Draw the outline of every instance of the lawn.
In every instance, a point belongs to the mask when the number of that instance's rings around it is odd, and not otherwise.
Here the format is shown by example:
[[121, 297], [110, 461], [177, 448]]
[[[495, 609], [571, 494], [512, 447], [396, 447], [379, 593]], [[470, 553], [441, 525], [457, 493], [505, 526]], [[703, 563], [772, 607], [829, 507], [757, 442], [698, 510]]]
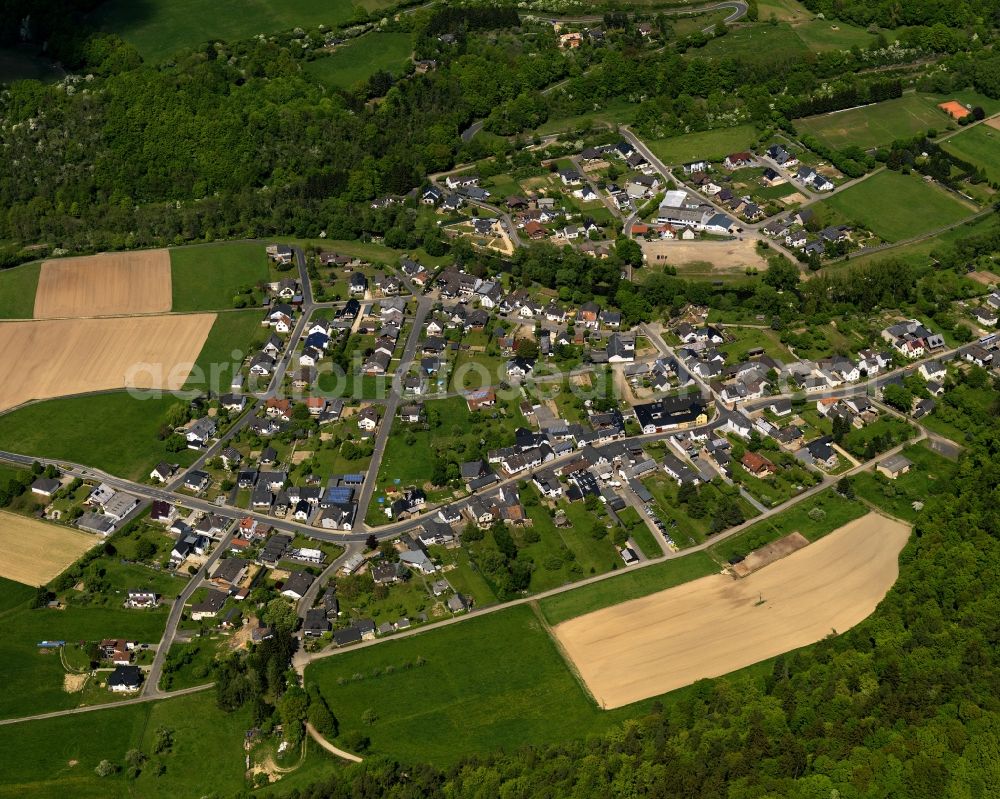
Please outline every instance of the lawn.
[[170, 250], [172, 286], [172, 311], [179, 312], [222, 310], [232, 308], [234, 296], [241, 290], [267, 281], [269, 274], [267, 257], [262, 244], [249, 242], [238, 242], [187, 247]]
[[[373, 753], [388, 753], [403, 760], [449, 764], [466, 755], [579, 738], [589, 733], [602, 731], [637, 711], [635, 706], [611, 713], [600, 711], [570, 672], [545, 628], [529, 607], [521, 606], [364, 650], [346, 652], [309, 665], [305, 683], [316, 683], [339, 719], [342, 743], [346, 734], [359, 733], [369, 737]], [[361, 718], [370, 708], [378, 718], [366, 725]], [[398, 701], [417, 692], [419, 702]]]
[[442, 567], [442, 576], [447, 579], [454, 589], [458, 592], [473, 599], [474, 606], [478, 608], [497, 603], [497, 598], [489, 583], [470, 560], [468, 550], [460, 547], [449, 549], [441, 547], [434, 547], [431, 552], [433, 557], [440, 560]]
[[756, 128], [750, 124], [740, 126], [686, 134], [666, 139], [648, 141], [647, 145], [654, 154], [667, 164], [681, 164], [699, 160], [721, 161], [730, 153], [748, 149], [757, 139], [758, 134]]
[[[713, 545], [707, 552], [722, 565], [734, 557], [747, 554], [751, 551], [793, 532], [798, 532], [811, 541], [817, 540], [867, 512], [866, 507], [859, 502], [846, 499], [832, 489], [827, 489], [769, 518], [752, 525], [741, 533]], [[814, 513], [815, 519], [809, 513], [818, 508], [822, 513]]]
[[35, 298], [41, 263], [33, 262], [16, 267], [0, 270], [0, 318], [9, 319], [32, 319], [34, 310]]
[[957, 222], [971, 215], [972, 211], [939, 187], [926, 183], [916, 174], [907, 175], [886, 169], [821, 202], [820, 207], [832, 210], [854, 224], [867, 228], [886, 241], [891, 242], [907, 239]]
[[799, 132], [813, 135], [826, 145], [838, 149], [851, 145], [855, 145], [865, 148], [888, 145], [896, 140], [913, 137], [930, 129], [943, 130], [952, 119], [937, 106], [941, 99], [922, 94], [912, 93], [902, 97], [859, 108], [798, 119], [794, 123]]
[[913, 502], [926, 502], [930, 496], [942, 491], [946, 491], [956, 467], [955, 463], [932, 451], [922, 443], [904, 449], [902, 454], [914, 464], [908, 472], [892, 480], [874, 471], [861, 472], [851, 478], [857, 496], [889, 514], [909, 522], [915, 522], [921, 513], [913, 508]]
[[[214, 394], [229, 393], [234, 371], [238, 371], [244, 356], [258, 348], [266, 340], [267, 332], [260, 324], [262, 313], [258, 310], [219, 312], [185, 385], [185, 389], [208, 391]], [[267, 378], [262, 378], [262, 387]]]
[[659, 557], [663, 554], [662, 548], [654, 536], [645, 520], [641, 518], [638, 512], [633, 507], [627, 507], [617, 512], [617, 516], [633, 541], [647, 559]]
[[554, 625], [599, 609], [644, 596], [717, 572], [720, 568], [703, 552], [696, 552], [685, 556], [668, 560], [646, 567], [629, 569], [611, 578], [539, 600], [539, 606], [549, 624]]
[[917, 434], [916, 428], [906, 421], [893, 416], [886, 415], [859, 429], [852, 429], [846, 434], [841, 442], [841, 446], [857, 459], [862, 461], [869, 460], [882, 452], [889, 450]]
[[727, 355], [727, 360], [738, 361], [745, 360], [749, 351], [758, 348], [763, 349], [764, 353], [774, 359], [787, 363], [795, 359], [785, 345], [780, 342], [777, 332], [764, 328], [738, 327], [726, 327], [724, 332], [728, 336], [732, 336], [733, 340], [727, 342], [719, 347], [720, 351]]
[[[250, 712], [225, 713], [217, 708], [213, 691], [156, 702], [0, 727], [0, 768], [4, 774], [0, 797], [39, 799], [56, 796], [71, 796], [75, 799], [123, 799], [137, 795], [149, 799], [206, 795], [210, 792], [228, 796], [244, 790], [244, 733], [251, 725]], [[127, 751], [136, 747], [152, 758], [134, 782], [127, 779], [123, 769], [116, 775], [99, 779], [94, 769], [103, 758], [121, 767]], [[174, 742], [169, 752], [157, 756], [152, 753], [157, 728], [171, 728]], [[155, 761], [163, 762], [163, 774], [156, 774]]]
[[[355, 18], [355, 4], [347, 0], [281, 0], [248, 3], [243, 0], [220, 0], [210, 3], [199, 0], [142, 0], [109, 0], [92, 17], [99, 28], [116, 34], [137, 47], [145, 60], [155, 63], [163, 61], [183, 50], [214, 40], [239, 41], [264, 33], [276, 33], [297, 27], [336, 26]], [[367, 8], [386, 7], [392, 3], [364, 2]]]
[[84, 695], [67, 693], [63, 689], [64, 670], [58, 650], [41, 650], [36, 646], [41, 640], [90, 641], [121, 637], [151, 643], [157, 642], [163, 633], [167, 612], [166, 608], [150, 611], [115, 608], [67, 606], [61, 610], [30, 608], [35, 591], [26, 592], [23, 587], [2, 579], [0, 586], [0, 616], [5, 634], [0, 639], [0, 661], [3, 665], [5, 689], [0, 698], [0, 719], [77, 707]]
[[306, 72], [328, 87], [338, 89], [349, 89], [365, 82], [373, 74], [381, 70], [397, 74], [408, 61], [412, 51], [412, 38], [408, 32], [373, 32], [338, 46], [334, 52], [309, 63], [305, 68]]
[[145, 478], [156, 463], [164, 460], [189, 465], [197, 456], [191, 449], [169, 454], [157, 436], [168, 409], [180, 400], [170, 395], [157, 398], [139, 399], [122, 391], [42, 401], [0, 416], [0, 449], [26, 454], [87, 464], [123, 478], [137, 480]]
[[949, 138], [942, 145], [943, 149], [963, 160], [983, 169], [990, 181], [1000, 182], [1000, 130], [984, 124], [980, 124]]

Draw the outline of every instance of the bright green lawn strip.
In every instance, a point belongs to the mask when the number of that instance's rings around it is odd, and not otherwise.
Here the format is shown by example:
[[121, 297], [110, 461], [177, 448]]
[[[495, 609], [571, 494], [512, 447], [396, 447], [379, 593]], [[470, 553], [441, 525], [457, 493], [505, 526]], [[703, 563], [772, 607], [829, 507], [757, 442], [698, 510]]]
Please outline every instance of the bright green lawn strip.
[[[867, 511], [861, 503], [845, 499], [831, 488], [798, 503], [776, 515], [752, 525], [742, 533], [719, 542], [707, 550], [719, 563], [725, 563], [735, 556], [747, 554], [751, 551], [793, 532], [799, 532], [809, 540], [814, 541], [861, 516]], [[807, 515], [812, 508], [821, 508], [825, 514], [820, 519], [814, 520]]]
[[648, 141], [647, 144], [656, 156], [668, 164], [681, 164], [698, 160], [723, 160], [729, 153], [745, 150], [757, 140], [757, 130], [751, 125], [740, 126], [686, 134], [666, 139]]
[[836, 211], [852, 223], [856, 223], [871, 230], [886, 241], [899, 241], [951, 224], [971, 215], [972, 211], [936, 186], [928, 184], [916, 175], [906, 175], [890, 170], [884, 170], [867, 179], [823, 201], [820, 205]]
[[340, 46], [332, 53], [308, 63], [305, 71], [330, 88], [348, 89], [366, 81], [376, 72], [382, 70], [398, 74], [402, 67], [409, 59], [412, 49], [411, 34], [403, 32], [374, 32], [350, 41]]
[[11, 319], [29, 319], [33, 318], [35, 299], [41, 264], [36, 262], [7, 269], [0, 270], [0, 318]]
[[599, 609], [644, 596], [717, 572], [719, 567], [703, 552], [696, 552], [685, 556], [668, 560], [650, 566], [630, 570], [611, 578], [540, 600], [539, 605], [548, 623], [554, 625]]
[[[252, 725], [248, 710], [228, 714], [217, 708], [213, 691], [156, 702], [0, 727], [0, 766], [4, 774], [0, 797], [28, 797], [35, 799], [63, 796], [79, 799], [123, 799], [134, 796], [149, 799], [172, 799], [183, 796], [202, 796], [212, 792], [230, 796], [244, 789], [244, 733]], [[103, 758], [123, 767], [125, 752], [136, 747], [151, 756], [157, 728], [161, 727], [173, 729], [174, 742], [170, 752], [160, 756], [166, 769], [161, 775], [148, 765], [134, 782], [128, 780], [123, 770], [117, 775], [99, 779], [93, 770]]]
[[189, 465], [197, 456], [191, 449], [169, 454], [157, 436], [168, 409], [180, 400], [170, 395], [142, 400], [122, 391], [94, 395], [48, 400], [27, 406], [0, 417], [0, 449], [20, 453], [87, 464], [127, 479], [136, 480], [145, 478], [156, 463], [164, 460]]
[[268, 260], [262, 244], [251, 242], [226, 243], [170, 249], [172, 288], [172, 310], [176, 312], [223, 310], [233, 308], [233, 297], [243, 288], [255, 286], [268, 280]]

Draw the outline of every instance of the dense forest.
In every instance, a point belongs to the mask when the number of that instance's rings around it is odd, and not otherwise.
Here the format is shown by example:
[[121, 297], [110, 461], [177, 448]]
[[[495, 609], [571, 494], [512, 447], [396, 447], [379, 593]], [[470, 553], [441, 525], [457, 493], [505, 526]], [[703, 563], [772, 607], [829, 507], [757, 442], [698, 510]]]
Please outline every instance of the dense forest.
[[[901, 83], [890, 71], [936, 52], [948, 54], [921, 88], [949, 91], [973, 86], [991, 96], [1000, 96], [1000, 59], [973, 52], [989, 43], [991, 28], [976, 22], [939, 31], [934, 25], [918, 25], [903, 32], [904, 46], [889, 46], [877, 38], [868, 49], [820, 53], [779, 52], [704, 58], [685, 40], [656, 52], [624, 30], [610, 30], [607, 45], [562, 52], [550, 26], [523, 24], [510, 7], [434, 8], [385, 23], [413, 33], [417, 56], [437, 59], [438, 68], [426, 74], [374, 75], [366, 86], [334, 91], [312, 77], [304, 66], [321, 55], [326, 39], [318, 32], [290, 32], [243, 42], [212, 42], [161, 65], [144, 64], [136, 50], [113, 35], [90, 33], [78, 22], [89, 0], [61, 0], [48, 15], [27, 0], [6, 6], [5, 32], [28, 9], [39, 31], [46, 29], [75, 72], [55, 86], [23, 81], [0, 93], [0, 142], [8, 168], [0, 172], [0, 239], [81, 251], [138, 247], [223, 238], [260, 237], [276, 233], [344, 238], [378, 235], [382, 224], [370, 201], [385, 194], [405, 194], [421, 184], [426, 174], [463, 162], [512, 153], [515, 145], [493, 138], [463, 142], [459, 134], [475, 119], [486, 117], [486, 130], [503, 134], [521, 133], [549, 118], [579, 114], [621, 99], [632, 100], [635, 130], [653, 138], [750, 122], [764, 130], [785, 127], [799, 114], [898, 95]], [[860, 153], [822, 153], [849, 174], [862, 174], [875, 163]], [[17, 259], [10, 251], [1, 251], [0, 267]], [[540, 90], [563, 80], [559, 90], [543, 95]]]

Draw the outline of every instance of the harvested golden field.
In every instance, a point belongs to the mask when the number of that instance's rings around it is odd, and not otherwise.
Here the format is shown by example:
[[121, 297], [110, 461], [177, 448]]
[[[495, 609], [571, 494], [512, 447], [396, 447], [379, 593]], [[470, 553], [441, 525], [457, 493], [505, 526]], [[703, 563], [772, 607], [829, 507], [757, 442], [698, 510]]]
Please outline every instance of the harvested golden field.
[[871, 614], [898, 577], [898, 555], [908, 539], [910, 527], [871, 512], [814, 543], [739, 580], [725, 575], [712, 575], [652, 595], [603, 609], [557, 625], [553, 632], [600, 706], [611, 709], [688, 685], [699, 679], [719, 676], [851, 628]]
[[172, 300], [171, 266], [169, 252], [165, 249], [103, 254], [46, 261], [42, 264], [35, 298], [34, 315], [36, 319], [163, 313], [170, 311]]
[[72, 529], [0, 511], [0, 576], [18, 582], [33, 586], [43, 585], [59, 574], [84, 553], [99, 542], [98, 537]]
[[177, 316], [143, 316], [130, 318], [79, 319], [32, 321], [0, 323], [0, 374], [5, 375], [0, 385], [0, 412], [30, 400], [129, 387], [175, 390], [183, 386], [216, 318], [215, 313]]

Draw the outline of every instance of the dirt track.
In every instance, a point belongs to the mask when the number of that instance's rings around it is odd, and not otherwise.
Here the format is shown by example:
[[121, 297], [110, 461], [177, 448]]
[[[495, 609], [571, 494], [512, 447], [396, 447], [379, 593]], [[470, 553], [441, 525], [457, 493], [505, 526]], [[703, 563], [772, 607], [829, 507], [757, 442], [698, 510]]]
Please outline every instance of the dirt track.
[[43, 585], [56, 576], [88, 550], [100, 542], [97, 537], [69, 528], [38, 521], [14, 514], [0, 511], [0, 576], [18, 582], [33, 586]]
[[704, 678], [718, 676], [817, 641], [831, 633], [849, 629], [870, 615], [898, 577], [898, 555], [909, 536], [909, 527], [872, 513], [848, 524], [824, 538], [740, 580], [718, 574], [579, 617], [554, 627], [555, 635], [600, 705], [610, 709], [673, 690]]
[[757, 252], [754, 240], [747, 238], [743, 240], [705, 241], [662, 240], [640, 243], [648, 265], [652, 267], [667, 264], [678, 267], [682, 267], [687, 264], [710, 264], [712, 269], [721, 271], [742, 270], [749, 266], [761, 268], [766, 268], [768, 262]]
[[[179, 389], [187, 379], [191, 365], [197, 358], [216, 318], [215, 314], [74, 320], [50, 320], [0, 323], [0, 373], [5, 377], [0, 383], [0, 412], [30, 400], [125, 387]], [[137, 364], [152, 364], [156, 372], [135, 369]]]
[[34, 318], [39, 319], [104, 316], [122, 314], [164, 313], [170, 311], [172, 302], [172, 283], [169, 251], [161, 249], [95, 255], [47, 261], [42, 264], [34, 305]]

